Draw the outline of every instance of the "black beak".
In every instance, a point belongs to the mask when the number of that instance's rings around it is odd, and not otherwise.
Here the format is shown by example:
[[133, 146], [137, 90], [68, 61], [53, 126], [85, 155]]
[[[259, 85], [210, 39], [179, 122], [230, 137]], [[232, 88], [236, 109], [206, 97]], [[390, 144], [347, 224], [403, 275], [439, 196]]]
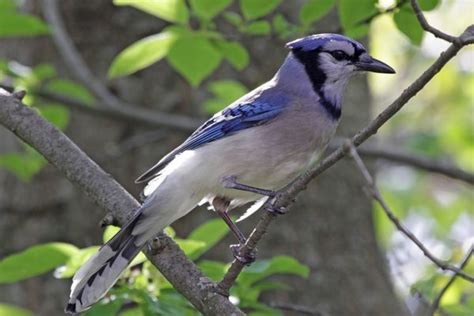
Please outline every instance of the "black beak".
[[355, 63], [355, 65], [359, 71], [366, 71], [380, 73], [395, 73], [395, 70], [391, 67], [385, 63], [370, 56], [366, 55], [367, 56], [361, 56], [361, 59]]

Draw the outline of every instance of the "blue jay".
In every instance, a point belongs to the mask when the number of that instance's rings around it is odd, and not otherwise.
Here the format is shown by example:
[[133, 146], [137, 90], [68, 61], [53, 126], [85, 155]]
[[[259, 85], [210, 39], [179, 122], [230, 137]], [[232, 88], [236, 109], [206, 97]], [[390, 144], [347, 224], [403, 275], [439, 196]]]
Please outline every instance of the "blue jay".
[[259, 204], [315, 164], [334, 134], [340, 118], [343, 92], [350, 77], [361, 70], [388, 74], [395, 72], [390, 66], [370, 56], [361, 43], [337, 34], [320, 34], [309, 36], [289, 42], [286, 46], [290, 51], [283, 64], [272, 79], [239, 99], [211, 118], [201, 126], [182, 144], [163, 158], [135, 182], [147, 182], [144, 192], [145, 199], [141, 207], [127, 224], [77, 271], [73, 279], [70, 298], [66, 311], [72, 313], [83, 311], [99, 300], [114, 284], [122, 272], [146, 244], [151, 239], [167, 226], [188, 213], [197, 205], [207, 202], [222, 217], [242, 244], [246, 240], [226, 212], [236, 207], [255, 201]]

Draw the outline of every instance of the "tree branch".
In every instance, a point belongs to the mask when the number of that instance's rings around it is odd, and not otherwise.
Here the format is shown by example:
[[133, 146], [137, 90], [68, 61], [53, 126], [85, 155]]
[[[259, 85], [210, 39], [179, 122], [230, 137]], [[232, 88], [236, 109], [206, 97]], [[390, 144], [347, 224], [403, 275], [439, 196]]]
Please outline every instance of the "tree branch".
[[[351, 138], [351, 142], [357, 147], [373, 135], [409, 101], [413, 97], [443, 68], [445, 64], [451, 60], [466, 44], [460, 45], [453, 44], [445, 51], [438, 58], [427, 70], [408, 87], [404, 90], [398, 98], [394, 101], [362, 130]], [[299, 193], [306, 188], [307, 184], [341, 159], [347, 154], [347, 148], [341, 146], [328, 156], [315, 168], [304, 173], [284, 189], [280, 191], [276, 197], [267, 201], [263, 207], [265, 209], [283, 210], [287, 209]], [[240, 250], [240, 255], [243, 256], [249, 255], [254, 249], [276, 216], [276, 212], [264, 212], [249, 237], [246, 244]], [[244, 266], [241, 262], [234, 260], [219, 286], [224, 291], [228, 291], [237, 278]], [[471, 26], [459, 37], [470, 36], [474, 30]]]
[[[118, 223], [123, 224], [132, 216], [134, 210], [140, 205], [130, 194], [74, 144], [67, 136], [37, 114], [35, 110], [22, 104], [17, 93], [15, 97], [4, 90], [0, 90], [0, 123], [38, 151], [52, 164], [62, 172], [73, 183], [99, 206], [111, 213]], [[172, 239], [161, 233], [159, 237], [160, 243], [160, 250], [158, 254], [148, 248], [146, 254], [148, 258], [174, 286], [181, 293], [201, 312], [206, 315], [245, 315], [225, 297], [216, 292], [216, 284], [206, 277], [202, 273], [193, 262], [188, 259], [178, 246]]]
[[[436, 311], [439, 307], [440, 302], [442, 298], [449, 288], [454, 282], [458, 274], [454, 273], [449, 280], [441, 290], [433, 302], [430, 307], [429, 315], [434, 315]], [[459, 269], [462, 270], [468, 263], [470, 259], [474, 253], [474, 245], [471, 245], [470, 249], [468, 251], [463, 259], [459, 265]]]
[[[76, 48], [65, 28], [64, 23], [59, 12], [56, 0], [45, 0], [41, 2], [45, 18], [52, 27], [52, 39], [70, 73], [103, 103], [99, 106], [94, 107], [96, 113], [105, 115], [109, 115], [115, 118], [144, 123], [148, 125], [162, 126], [192, 131], [198, 126], [195, 120], [181, 115], [163, 113], [156, 111], [147, 110], [143, 107], [126, 103], [111, 93], [92, 73]], [[68, 102], [63, 102], [68, 105], [73, 106], [77, 109], [87, 111], [89, 107], [79, 107], [79, 101], [69, 99]], [[59, 97], [46, 93], [42, 93], [44, 97]], [[60, 96], [64, 101], [64, 97]]]
[[153, 110], [149, 110], [143, 107], [137, 106], [132, 108], [128, 107], [123, 107], [111, 108], [101, 104], [88, 105], [74, 98], [63, 95], [42, 90], [36, 90], [32, 92], [34, 95], [46, 100], [58, 102], [67, 106], [73, 109], [94, 115], [98, 115], [107, 118], [111, 118], [123, 121], [127, 123], [140, 124], [150, 127], [165, 127], [189, 132], [193, 131], [202, 124], [201, 120], [181, 115], [166, 113], [161, 113]]
[[[463, 181], [474, 186], [474, 173], [462, 169], [448, 162], [449, 161], [431, 159], [423, 156], [406, 152], [392, 147], [365, 144], [357, 149], [361, 155], [368, 157], [386, 160], [410, 166], [449, 177], [455, 179]], [[336, 149], [336, 146], [330, 146], [329, 149]]]
[[401, 233], [411, 240], [423, 253], [424, 255], [440, 268], [444, 270], [449, 270], [453, 272], [457, 275], [471, 282], [474, 282], [474, 277], [462, 271], [461, 269], [450, 264], [446, 261], [441, 260], [431, 253], [421, 241], [410, 231], [403, 225], [390, 208], [383, 198], [375, 184], [373, 179], [359, 155], [354, 145], [349, 140], [347, 145], [347, 147], [350, 154], [364, 178], [368, 186], [368, 193], [382, 208], [388, 217]]
[[417, 0], [411, 0], [411, 2], [413, 9], [420, 24], [423, 29], [428, 32], [433, 34], [435, 37], [440, 38], [446, 41], [450, 42], [459, 46], [460, 46], [464, 45], [459, 37], [452, 36], [445, 33], [436, 28], [432, 27], [427, 21], [419, 5]]

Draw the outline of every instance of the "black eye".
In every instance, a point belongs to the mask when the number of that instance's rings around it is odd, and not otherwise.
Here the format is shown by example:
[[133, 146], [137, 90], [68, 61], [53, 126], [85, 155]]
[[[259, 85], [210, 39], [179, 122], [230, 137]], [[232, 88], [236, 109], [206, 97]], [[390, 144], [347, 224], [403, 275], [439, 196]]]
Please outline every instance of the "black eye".
[[349, 59], [349, 57], [344, 51], [340, 50], [336, 50], [329, 53], [337, 60]]

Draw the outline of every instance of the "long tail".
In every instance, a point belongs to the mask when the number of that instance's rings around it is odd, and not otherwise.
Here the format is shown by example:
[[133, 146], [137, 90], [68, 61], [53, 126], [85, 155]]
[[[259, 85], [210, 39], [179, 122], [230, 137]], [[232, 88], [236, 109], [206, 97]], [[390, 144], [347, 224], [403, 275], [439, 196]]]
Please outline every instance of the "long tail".
[[138, 238], [131, 234], [142, 214], [139, 210], [136, 215], [108, 242], [100, 248], [98, 252], [91, 257], [74, 275], [69, 302], [66, 307], [65, 311], [72, 314], [80, 312], [86, 309], [103, 297], [108, 290], [112, 287], [121, 274], [143, 247], [145, 243], [137, 244]]

